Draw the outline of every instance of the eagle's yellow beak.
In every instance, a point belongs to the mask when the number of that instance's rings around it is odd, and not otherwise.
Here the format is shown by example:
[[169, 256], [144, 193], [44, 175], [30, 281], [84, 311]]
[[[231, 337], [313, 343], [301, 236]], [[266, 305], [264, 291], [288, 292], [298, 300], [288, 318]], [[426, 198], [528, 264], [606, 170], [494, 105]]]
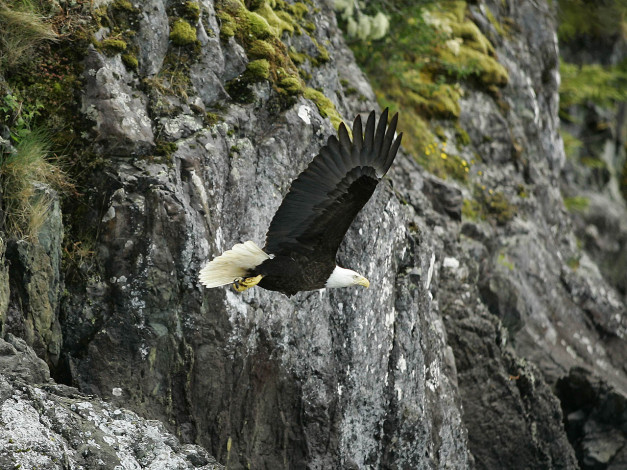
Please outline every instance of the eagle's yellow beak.
[[369, 286], [370, 284], [368, 279], [362, 276], [361, 276], [357, 279], [356, 284], [356, 285], [360, 285], [366, 287], [364, 288], [369, 288]]

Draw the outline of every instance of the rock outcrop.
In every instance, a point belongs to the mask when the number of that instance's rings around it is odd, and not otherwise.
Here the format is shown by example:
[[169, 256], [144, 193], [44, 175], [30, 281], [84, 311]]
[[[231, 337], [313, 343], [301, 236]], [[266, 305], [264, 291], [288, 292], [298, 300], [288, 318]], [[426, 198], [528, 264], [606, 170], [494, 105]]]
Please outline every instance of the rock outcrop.
[[126, 468], [166, 468], [216, 470], [223, 468], [201, 447], [189, 444], [183, 445], [157, 421], [149, 421], [128, 410], [116, 408], [92, 396], [88, 396], [73, 388], [51, 382], [48, 367], [23, 340], [8, 334], [7, 341], [0, 339], [0, 363], [2, 367], [0, 377], [0, 440], [0, 468], [47, 469], [78, 468], [101, 469]]

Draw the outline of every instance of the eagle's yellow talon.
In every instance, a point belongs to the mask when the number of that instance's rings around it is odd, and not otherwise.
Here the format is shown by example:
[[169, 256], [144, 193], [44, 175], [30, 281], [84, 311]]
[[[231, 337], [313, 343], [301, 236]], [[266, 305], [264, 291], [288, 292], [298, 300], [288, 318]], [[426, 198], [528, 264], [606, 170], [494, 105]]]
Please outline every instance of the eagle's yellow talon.
[[258, 284], [261, 280], [263, 276], [259, 274], [258, 276], [246, 278], [238, 278], [233, 281], [232, 287], [238, 292], [243, 292], [248, 289]]

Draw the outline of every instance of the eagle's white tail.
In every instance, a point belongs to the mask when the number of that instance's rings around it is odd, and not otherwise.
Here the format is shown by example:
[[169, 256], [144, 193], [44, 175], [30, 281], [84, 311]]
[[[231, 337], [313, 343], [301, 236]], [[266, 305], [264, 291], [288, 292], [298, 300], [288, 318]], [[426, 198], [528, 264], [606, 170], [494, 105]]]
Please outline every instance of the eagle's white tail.
[[232, 249], [225, 252], [207, 264], [199, 273], [199, 279], [202, 284], [209, 288], [216, 287], [232, 283], [237, 278], [246, 276], [248, 270], [254, 268], [271, 257], [251, 241], [247, 241], [240, 244], [236, 244]]

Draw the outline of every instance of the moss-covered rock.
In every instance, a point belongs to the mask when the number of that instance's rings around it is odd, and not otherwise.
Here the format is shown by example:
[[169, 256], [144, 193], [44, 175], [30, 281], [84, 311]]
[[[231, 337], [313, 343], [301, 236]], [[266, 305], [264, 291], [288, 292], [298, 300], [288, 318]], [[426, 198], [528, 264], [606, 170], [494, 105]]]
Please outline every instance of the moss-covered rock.
[[273, 35], [280, 37], [284, 32], [293, 33], [294, 31], [294, 26], [289, 15], [285, 12], [275, 12], [268, 3], [263, 3], [256, 11], [257, 14], [264, 18], [270, 27], [273, 28]]
[[196, 43], [197, 37], [196, 29], [190, 25], [187, 21], [180, 19], [176, 19], [172, 25], [169, 37], [174, 44], [178, 46], [184, 46]]
[[304, 91], [304, 97], [313, 101], [316, 105], [322, 117], [329, 117], [330, 120], [335, 129], [338, 129], [342, 121], [341, 117], [337, 111], [333, 102], [329, 99], [321, 92], [312, 88], [306, 88]]
[[[454, 154], [443, 160], [434, 152], [426, 153], [424, 149], [436, 141], [427, 121], [434, 119], [449, 119], [455, 124], [461, 113], [459, 102], [466, 88], [480, 88], [497, 97], [499, 88], [505, 86], [509, 79], [506, 69], [498, 62], [493, 44], [468, 17], [466, 1], [447, 1], [428, 4], [411, 4], [391, 12], [391, 21], [395, 26], [388, 33], [383, 45], [367, 42], [353, 42], [353, 50], [375, 86], [379, 103], [399, 110], [404, 134], [403, 145], [429, 170], [442, 177], [452, 176], [464, 182], [468, 176], [462, 161], [455, 158]], [[470, 142], [468, 134], [464, 132], [456, 132], [457, 146], [467, 146]]]
[[291, 95], [297, 95], [303, 92], [304, 88], [303, 82], [300, 77], [296, 76], [290, 75], [283, 77], [278, 80], [278, 86], [286, 92]]
[[590, 202], [589, 198], [582, 196], [575, 196], [571, 197], [564, 197], [564, 204], [566, 208], [569, 212], [584, 212], [588, 209]]
[[270, 65], [268, 61], [264, 59], [260, 59], [251, 61], [247, 66], [246, 72], [246, 76], [252, 81], [257, 81], [270, 78]]
[[322, 115], [330, 118], [336, 129], [341, 120], [332, 102], [321, 93], [314, 90], [306, 92], [303, 78], [311, 75], [305, 70], [298, 67], [309, 61], [314, 67], [331, 60], [325, 47], [319, 44], [314, 37], [310, 37], [319, 54], [313, 57], [292, 47], [288, 50], [281, 38], [285, 34], [299, 33], [306, 21], [305, 17], [310, 9], [305, 3], [297, 3], [290, 5], [285, 2], [277, 0], [272, 1], [262, 0], [248, 1], [245, 5], [241, 0], [221, 1], [216, 2], [217, 16], [221, 21], [221, 38], [226, 39], [233, 36], [243, 46], [249, 58], [253, 59], [244, 73], [227, 84], [227, 89], [233, 98], [241, 102], [250, 102], [253, 98], [249, 84], [262, 79], [268, 79], [278, 93], [284, 97], [290, 97], [284, 104], [303, 92], [316, 103]]
[[499, 225], [505, 225], [515, 217], [517, 213], [517, 209], [515, 205], [511, 203], [507, 196], [501, 191], [495, 191], [484, 186], [476, 186], [473, 192], [473, 198], [464, 200], [462, 207], [462, 215], [469, 220], [491, 220], [495, 222]]
[[111, 38], [108, 38], [95, 45], [109, 54], [114, 54], [122, 52], [127, 49], [127, 44], [124, 40]]
[[188, 1], [184, 3], [182, 10], [183, 16], [193, 24], [199, 21], [201, 11], [200, 6], [197, 2], [193, 1]]
[[470, 171], [470, 167], [469, 163], [458, 155], [448, 150], [446, 141], [439, 143], [435, 141], [427, 145], [417, 157], [418, 162], [422, 164], [428, 171], [443, 179], [452, 178], [462, 182], [466, 182]]
[[136, 56], [132, 54], [126, 54], [122, 55], [122, 60], [127, 67], [132, 70], [137, 70], [138, 66], [138, 60]]

